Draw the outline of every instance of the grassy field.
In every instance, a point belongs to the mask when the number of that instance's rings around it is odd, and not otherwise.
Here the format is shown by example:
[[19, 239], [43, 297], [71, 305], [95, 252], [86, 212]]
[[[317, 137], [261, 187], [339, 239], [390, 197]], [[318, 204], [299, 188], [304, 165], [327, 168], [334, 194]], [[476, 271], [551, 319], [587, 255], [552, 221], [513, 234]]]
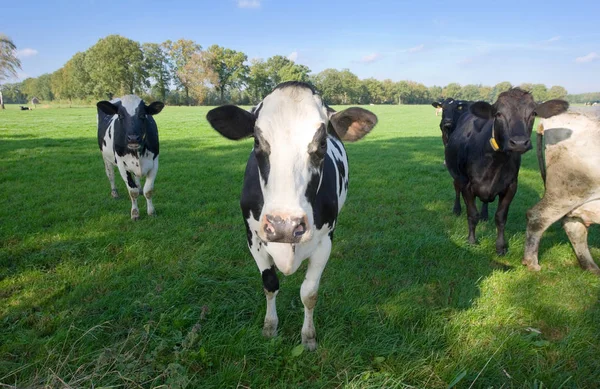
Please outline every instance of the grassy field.
[[[350, 191], [340, 217], [331, 257], [323, 275], [315, 317], [319, 348], [313, 353], [299, 349], [303, 310], [298, 293], [306, 265], [290, 277], [280, 277], [281, 289], [278, 297], [279, 337], [267, 340], [261, 334], [265, 305], [261, 277], [247, 249], [244, 227], [238, 204], [243, 172], [252, 141], [227, 142], [203, 120], [208, 107], [168, 107], [156, 117], [161, 138], [161, 164], [155, 186], [156, 219], [145, 215], [145, 199], [139, 201], [142, 218], [131, 222], [124, 182], [117, 180], [122, 199], [112, 199], [95, 137], [95, 108], [17, 110], [15, 105], [0, 113], [0, 387], [220, 388], [231, 387], [274, 388], [390, 388], [505, 387], [591, 388], [600, 386], [600, 279], [581, 270], [561, 226], [555, 224], [544, 236], [540, 250], [541, 273], [531, 273], [521, 266], [527, 209], [537, 202], [544, 190], [533, 151], [525, 155], [516, 197], [511, 207], [507, 226], [508, 256], [495, 255], [494, 203], [490, 208], [491, 220], [477, 226], [479, 245], [467, 245], [467, 218], [452, 215], [453, 187], [444, 166], [439, 121], [430, 106], [369, 106], [379, 117], [378, 127], [363, 141], [347, 146], [350, 162]], [[598, 231], [592, 226], [590, 240], [594, 257], [600, 258]]]

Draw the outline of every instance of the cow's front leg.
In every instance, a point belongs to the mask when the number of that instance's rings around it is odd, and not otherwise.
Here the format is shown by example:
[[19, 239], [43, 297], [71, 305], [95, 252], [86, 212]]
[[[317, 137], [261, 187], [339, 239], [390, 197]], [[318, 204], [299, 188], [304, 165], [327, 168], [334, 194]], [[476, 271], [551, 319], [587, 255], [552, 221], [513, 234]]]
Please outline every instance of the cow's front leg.
[[153, 217], [156, 213], [153, 204], [152, 200], [154, 184], [158, 169], [158, 156], [155, 161], [155, 165], [148, 173], [144, 186], [143, 192], [147, 202], [147, 214]]
[[578, 218], [565, 217], [563, 221], [563, 226], [570, 240], [580, 265], [582, 269], [590, 271], [600, 276], [600, 269], [594, 261], [589, 250], [588, 243], [588, 230], [585, 224]]
[[515, 181], [508, 186], [507, 190], [499, 195], [498, 207], [495, 215], [495, 219], [497, 230], [496, 249], [497, 255], [505, 255], [508, 250], [508, 245], [505, 240], [505, 226], [510, 205], [517, 191], [517, 182]]
[[114, 199], [119, 197], [115, 182], [114, 166], [111, 162], [104, 159], [105, 169], [106, 174], [109, 180], [109, 181], [111, 188], [111, 195]]
[[277, 334], [278, 322], [278, 318], [276, 310], [276, 299], [279, 289], [279, 282], [274, 263], [271, 257], [267, 252], [263, 243], [256, 235], [251, 233], [247, 228], [249, 237], [249, 248], [262, 276], [263, 287], [266, 299], [266, 313], [262, 333], [266, 337], [275, 337]]
[[477, 224], [479, 220], [479, 217], [475, 202], [475, 197], [469, 187], [463, 187], [462, 192], [463, 197], [467, 211], [467, 216], [469, 233], [468, 238], [468, 242], [471, 244], [477, 244], [475, 233], [475, 229]]
[[131, 213], [131, 220], [139, 220], [139, 211], [138, 207], [137, 202], [140, 192], [139, 186], [136, 186], [136, 180], [131, 172], [125, 170], [125, 168], [119, 165], [119, 171], [127, 186], [132, 204]]
[[313, 314], [317, 299], [317, 295], [321, 276], [329, 258], [332, 244], [331, 240], [328, 236], [322, 242], [310, 258], [305, 279], [302, 284], [301, 289], [301, 297], [304, 307], [304, 321], [301, 334], [302, 336], [302, 343], [307, 350], [311, 351], [315, 350], [317, 346], [316, 339], [316, 333], [313, 320]]

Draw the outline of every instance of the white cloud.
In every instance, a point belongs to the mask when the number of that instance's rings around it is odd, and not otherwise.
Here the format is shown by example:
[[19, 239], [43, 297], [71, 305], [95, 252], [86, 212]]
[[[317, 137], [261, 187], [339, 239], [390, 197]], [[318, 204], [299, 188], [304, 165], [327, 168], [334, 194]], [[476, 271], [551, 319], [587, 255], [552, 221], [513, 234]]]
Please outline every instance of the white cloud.
[[293, 51], [293, 52], [289, 54], [287, 58], [290, 60], [295, 62], [296, 61], [298, 57], [298, 53], [297, 51]]
[[586, 63], [591, 62], [599, 58], [600, 58], [600, 54], [599, 56], [596, 52], [592, 52], [582, 57], [577, 57], [575, 60], [575, 62], [580, 63]]
[[260, 8], [261, 4], [261, 0], [238, 0], [237, 3], [239, 8]]
[[16, 53], [17, 57], [21, 58], [25, 58], [34, 56], [38, 54], [38, 51], [34, 49], [28, 48], [23, 48], [25, 49], [17, 50]]
[[421, 44], [421, 45], [411, 48], [408, 49], [409, 54], [410, 53], [414, 53], [422, 51], [424, 48], [424, 44]]
[[554, 37], [553, 37], [547, 40], [546, 42], [550, 43], [553, 42], [559, 41], [561, 38], [561, 36], [556, 36]]
[[365, 63], [371, 63], [376, 61], [380, 59], [381, 58], [381, 54], [377, 53], [372, 53], [361, 58], [360, 62]]

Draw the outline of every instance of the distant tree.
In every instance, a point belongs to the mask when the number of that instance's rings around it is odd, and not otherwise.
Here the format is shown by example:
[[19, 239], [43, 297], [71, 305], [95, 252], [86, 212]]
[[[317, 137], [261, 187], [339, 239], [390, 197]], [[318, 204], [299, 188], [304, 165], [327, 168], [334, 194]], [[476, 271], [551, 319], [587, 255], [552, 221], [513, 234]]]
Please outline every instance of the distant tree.
[[185, 85], [186, 97], [186, 103], [190, 105], [190, 97], [194, 99], [197, 104], [206, 104], [211, 86], [218, 82], [217, 74], [213, 72], [211, 67], [208, 63], [209, 54], [206, 52], [198, 52], [193, 54], [184, 66], [179, 69], [178, 74], [178, 78], [182, 85]]
[[271, 82], [274, 87], [283, 82], [288, 81], [298, 81], [307, 82], [309, 79], [308, 74], [310, 73], [310, 69], [304, 65], [298, 64], [286, 57], [279, 55], [277, 55], [269, 58], [266, 62], [267, 71]]
[[65, 99], [69, 101], [70, 105], [72, 104], [73, 94], [73, 89], [71, 84], [71, 80], [64, 66], [53, 73], [51, 75], [50, 80], [50, 84], [52, 93], [56, 98], [61, 99]]
[[164, 103], [171, 79], [168, 55], [164, 46], [154, 43], [144, 43], [142, 46], [142, 50], [144, 57], [144, 66], [148, 75], [152, 80], [152, 89], [156, 91], [156, 97]]
[[319, 73], [312, 78], [312, 82], [320, 93], [324, 101], [328, 104], [350, 104], [359, 100], [361, 92], [361, 83], [357, 76], [347, 69], [340, 71], [333, 69], [326, 69]]
[[118, 35], [110, 35], [105, 38], [101, 39], [86, 52], [84, 63], [85, 68], [94, 86], [94, 92], [97, 97], [111, 98], [116, 95], [140, 93], [146, 84], [147, 73], [144, 68], [144, 57], [139, 43]]
[[533, 88], [533, 84], [531, 83], [523, 83], [519, 85], [519, 88], [529, 92], [531, 92]]
[[268, 93], [270, 93], [274, 85], [272, 80], [270, 79], [267, 65], [265, 61], [261, 59], [252, 59], [250, 62], [247, 84], [247, 89], [246, 91], [252, 104], [255, 104], [262, 100]]
[[22, 93], [23, 83], [21, 82], [17, 83], [10, 83], [2, 85], [2, 91], [4, 98], [4, 102], [7, 103], [18, 104], [22, 104], [27, 103], [27, 97]]
[[443, 99], [443, 91], [442, 87], [437, 86], [433, 86], [428, 88], [429, 92], [429, 96], [432, 102], [435, 101], [439, 101]]
[[512, 88], [512, 84], [509, 82], [504, 81], [506, 82], [497, 83], [492, 89], [492, 91], [490, 95], [490, 100], [492, 103], [496, 101], [501, 93], [509, 90]]
[[470, 84], [462, 87], [459, 96], [460, 99], [471, 101], [478, 101], [480, 98], [480, 88], [478, 85]]
[[35, 97], [41, 100], [51, 102], [54, 98], [54, 94], [52, 93], [51, 78], [51, 74], [44, 74], [36, 78], [29, 78], [23, 81], [23, 93], [30, 99]]
[[490, 96], [492, 92], [492, 88], [488, 86], [480, 86], [479, 89], [479, 96], [477, 100], [478, 101], [485, 101], [489, 102], [491, 101]]
[[216, 45], [211, 45], [203, 55], [203, 60], [206, 73], [212, 73], [216, 76], [213, 82], [213, 86], [220, 96], [220, 102], [223, 103], [225, 92], [230, 88], [235, 88], [243, 86], [245, 84], [248, 72], [248, 67], [244, 64], [248, 57], [243, 53]]
[[184, 91], [186, 104], [190, 105], [189, 96], [189, 86], [185, 81], [190, 79], [184, 75], [189, 73], [190, 68], [184, 69], [194, 54], [198, 54], [202, 49], [200, 45], [191, 40], [180, 39], [175, 42], [168, 40], [161, 44], [168, 54], [170, 59], [171, 77], [177, 87], [182, 89]]
[[89, 75], [85, 67], [85, 60], [86, 52], [78, 52], [64, 65], [65, 78], [72, 89], [70, 94], [74, 97], [72, 98], [83, 99], [90, 97], [93, 93], [93, 85]]
[[17, 78], [17, 70], [21, 70], [21, 63], [16, 54], [16, 46], [8, 36], [0, 33], [0, 108], [5, 109], [1, 85], [6, 80], [13, 77]]
[[451, 83], [444, 87], [443, 90], [443, 97], [446, 98], [460, 98], [458, 97], [462, 89], [462, 87], [457, 83]]
[[362, 85], [366, 93], [366, 97], [363, 97], [363, 101], [360, 103], [367, 103], [380, 104], [384, 103], [385, 99], [383, 84], [382, 82], [374, 78], [370, 78], [362, 80]]
[[[410, 85], [409, 81], [399, 81], [395, 86], [396, 93], [398, 100], [398, 104], [409, 104], [412, 98], [412, 89]], [[389, 95], [389, 88], [385, 88], [386, 90], [386, 100], [394, 97]]]
[[547, 98], [548, 100], [555, 99], [565, 99], [567, 95], [567, 91], [564, 87], [560, 86], [553, 86], [548, 90], [547, 94]]
[[539, 102], [548, 100], [547, 99], [547, 87], [543, 84], [535, 84], [532, 86], [531, 93], [533, 94], [534, 100]]

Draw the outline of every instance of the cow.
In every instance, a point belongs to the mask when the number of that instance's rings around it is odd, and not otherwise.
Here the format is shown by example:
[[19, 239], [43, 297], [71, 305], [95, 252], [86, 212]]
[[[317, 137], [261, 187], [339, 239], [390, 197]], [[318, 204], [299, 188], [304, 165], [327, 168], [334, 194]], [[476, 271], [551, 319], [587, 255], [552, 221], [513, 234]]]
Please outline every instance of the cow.
[[276, 269], [285, 275], [292, 275], [305, 259], [309, 258], [306, 274], [300, 290], [301, 299], [304, 306], [304, 321], [301, 333], [303, 346], [312, 352], [317, 346], [313, 315], [321, 276], [330, 255], [338, 215], [347, 197], [348, 185], [348, 159], [342, 141], [357, 141], [370, 132], [377, 122], [377, 117], [369, 111], [355, 107], [336, 112], [326, 105], [312, 86], [301, 82], [292, 81], [280, 84], [250, 112], [232, 105], [225, 105], [209, 111], [206, 117], [213, 128], [227, 139], [238, 140], [253, 135], [254, 144], [246, 166], [240, 204], [247, 234], [247, 244], [262, 276], [267, 308], [262, 334], [267, 337], [276, 336], [278, 323], [275, 301], [280, 287]]
[[147, 201], [147, 215], [155, 215], [155, 209], [152, 202], [154, 183], [158, 169], [159, 145], [158, 130], [153, 115], [159, 114], [165, 105], [161, 102], [156, 101], [147, 106], [142, 99], [135, 95], [127, 95], [110, 101], [101, 101], [97, 102], [98, 122], [98, 143], [104, 162], [106, 174], [109, 180], [111, 188], [111, 194], [114, 199], [119, 197], [114, 178], [114, 166], [116, 165], [121, 176], [125, 182], [132, 202], [131, 219], [135, 220], [139, 219], [139, 210], [137, 204], [137, 199], [141, 193], [140, 179], [146, 176], [143, 193]]
[[530, 92], [515, 88], [500, 94], [494, 105], [481, 101], [472, 104], [469, 113], [461, 117], [456, 129], [450, 136], [446, 150], [447, 168], [454, 180], [455, 188], [461, 192], [466, 207], [469, 231], [468, 240], [472, 245], [476, 243], [475, 230], [479, 217], [475, 202], [477, 196], [484, 204], [494, 201], [498, 195], [499, 201], [495, 219], [497, 230], [496, 251], [499, 256], [507, 253], [508, 247], [504, 237], [504, 233], [509, 207], [517, 191], [517, 181], [521, 160], [521, 155], [531, 149], [531, 134], [536, 115], [544, 118], [563, 113], [568, 107], [568, 103], [561, 100], [552, 100], [536, 105]]
[[431, 104], [435, 107], [435, 115], [436, 117], [440, 115], [442, 112], [442, 108], [439, 106], [437, 106], [432, 104], [436, 104], [434, 103]]
[[[449, 136], [456, 128], [457, 123], [462, 115], [468, 112], [471, 101], [459, 100], [451, 98], [446, 98], [445, 100], [432, 103], [432, 106], [436, 108], [436, 112], [439, 108], [442, 113], [442, 118], [440, 124], [440, 129], [442, 133], [442, 140], [445, 148], [447, 144]], [[456, 215], [460, 215], [461, 211], [460, 196], [460, 191], [455, 187], [455, 200], [453, 210]], [[481, 220], [487, 220], [488, 215], [487, 204], [484, 203], [481, 214]], [[444, 159], [444, 165], [446, 165], [446, 161]]]
[[20, 106], [20, 110], [30, 110], [30, 108], [26, 106]]
[[[582, 109], [578, 111], [572, 110], [557, 116], [542, 120], [538, 130], [538, 158], [542, 177], [545, 184], [545, 192], [542, 199], [527, 212], [527, 225], [524, 255], [522, 263], [532, 270], [539, 271], [541, 268], [538, 262], [538, 248], [543, 232], [553, 223], [562, 219], [563, 226], [571, 243], [581, 267], [600, 276], [600, 269], [595, 263], [590, 253], [587, 242], [588, 228], [591, 224], [600, 224], [600, 109]], [[545, 162], [542, 150], [542, 143], [545, 139]]]

